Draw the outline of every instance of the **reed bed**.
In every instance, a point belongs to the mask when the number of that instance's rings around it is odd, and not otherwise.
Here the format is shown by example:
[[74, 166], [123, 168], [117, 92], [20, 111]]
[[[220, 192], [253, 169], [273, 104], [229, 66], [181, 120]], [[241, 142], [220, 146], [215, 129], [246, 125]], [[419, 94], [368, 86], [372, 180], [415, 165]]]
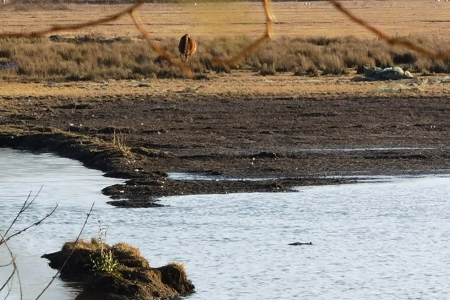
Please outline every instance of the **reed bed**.
[[[184, 73], [157, 55], [144, 40], [137, 40], [126, 37], [120, 38], [110, 38], [97, 34], [93, 34], [69, 38], [55, 36], [27, 39], [0, 39], [0, 66], [19, 64], [17, 68], [0, 68], [0, 76], [1, 80], [38, 81], [63, 81], [123, 79], [166, 78], [184, 78]], [[399, 66], [414, 73], [426, 74], [437, 73], [449, 73], [449, 60], [434, 60], [417, 54], [408, 49], [393, 47], [375, 39], [359, 39], [353, 36], [332, 38], [322, 37], [296, 38], [282, 37], [266, 43], [255, 52], [251, 54], [233, 68], [252, 72], [262, 75], [274, 75], [287, 72], [293, 75], [308, 75], [315, 76], [348, 74], [363, 65], [382, 67]], [[188, 63], [198, 78], [206, 78], [212, 74], [232, 71], [227, 67], [212, 65], [210, 60], [214, 57], [231, 57], [251, 42], [251, 38], [246, 36], [228, 37], [224, 36], [210, 39], [202, 38], [197, 40], [198, 50]], [[408, 39], [437, 51], [447, 43], [440, 39], [409, 35]], [[178, 56], [178, 38], [169, 38], [157, 42], [174, 56]]]
[[[178, 58], [178, 39], [185, 33], [193, 34], [198, 44], [198, 50], [188, 63], [198, 78], [206, 78], [214, 73], [229, 72], [234, 68], [262, 75], [274, 75], [287, 72], [296, 75], [308, 75], [315, 76], [348, 74], [363, 65], [382, 67], [399, 66], [415, 74], [449, 73], [449, 60], [432, 60], [405, 48], [391, 46], [375, 38], [372, 33], [350, 21], [325, 1], [313, 1], [311, 6], [303, 2], [273, 2], [273, 10], [276, 20], [274, 27], [274, 39], [266, 43], [238, 64], [229, 68], [210, 64], [213, 57], [231, 58], [263, 34], [265, 21], [261, 1], [246, 2], [222, 1], [194, 1], [180, 0], [170, 3], [147, 3], [139, 9], [139, 15], [154, 40], [174, 56]], [[185, 78], [184, 73], [157, 55], [142, 37], [129, 18], [124, 17], [114, 22], [76, 31], [60, 32], [60, 36], [49, 36], [32, 39], [0, 39], [0, 67], [18, 64], [18, 68], [0, 68], [0, 76], [3, 80], [44, 81], [164, 78]], [[389, 35], [406, 39], [435, 52], [445, 52], [449, 41], [442, 24], [447, 23], [447, 2], [426, 3], [419, 0], [367, 1], [343, 1], [344, 5], [357, 15]], [[35, 0], [17, 0], [13, 5], [4, 7], [0, 12], [4, 32], [42, 30], [53, 24], [69, 25], [93, 20], [121, 11], [133, 1], [105, 1], [111, 5], [101, 5], [102, 0], [87, 5], [85, 1]]]

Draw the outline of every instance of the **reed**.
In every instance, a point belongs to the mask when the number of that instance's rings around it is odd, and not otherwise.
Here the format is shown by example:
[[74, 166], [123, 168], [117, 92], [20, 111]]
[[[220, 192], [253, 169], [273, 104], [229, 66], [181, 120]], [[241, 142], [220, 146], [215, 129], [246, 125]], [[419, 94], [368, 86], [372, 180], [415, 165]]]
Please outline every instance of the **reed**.
[[[6, 65], [18, 63], [19, 67], [0, 69], [0, 79], [7, 81], [71, 81], [117, 79], [172, 78], [183, 78], [184, 74], [152, 51], [144, 40], [125, 37], [109, 38], [100, 34], [93, 34], [67, 38], [56, 36], [27, 39], [0, 39], [0, 64]], [[257, 73], [263, 75], [272, 75], [287, 72], [298, 75], [338, 75], [345, 74], [363, 65], [380, 67], [399, 66], [412, 72], [425, 74], [449, 72], [449, 60], [437, 61], [419, 55], [408, 49], [392, 46], [375, 39], [360, 39], [352, 36], [331, 38], [321, 37], [294, 38], [282, 37], [266, 43], [255, 52], [251, 54], [233, 68]], [[211, 64], [212, 57], [231, 57], [252, 41], [247, 36], [228, 37], [224, 36], [213, 38], [198, 38], [198, 52], [190, 58], [189, 65], [202, 79], [213, 73], [230, 72], [230, 68], [225, 68]], [[442, 39], [430, 39], [421, 36], [407, 37], [438, 51], [446, 42]], [[160, 41], [161, 46], [177, 58], [177, 38], [170, 38]]]

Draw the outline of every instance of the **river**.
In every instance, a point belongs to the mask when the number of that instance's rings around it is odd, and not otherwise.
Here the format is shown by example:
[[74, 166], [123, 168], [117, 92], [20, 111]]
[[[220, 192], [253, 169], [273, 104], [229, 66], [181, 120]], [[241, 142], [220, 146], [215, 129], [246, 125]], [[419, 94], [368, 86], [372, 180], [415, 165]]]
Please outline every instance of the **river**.
[[[18, 222], [17, 229], [33, 222], [47, 213], [58, 203], [57, 211], [41, 225], [33, 228], [11, 240], [10, 245], [17, 256], [25, 299], [34, 299], [55, 273], [40, 256], [45, 253], [58, 251], [65, 241], [75, 239], [93, 202], [94, 210], [81, 237], [88, 239], [99, 236], [99, 223], [107, 229], [106, 243], [126, 242], [138, 248], [154, 268], [177, 260], [185, 265], [188, 275], [196, 287], [196, 293], [186, 298], [190, 300], [222, 299], [448, 299], [450, 291], [448, 283], [450, 276], [450, 200], [450, 176], [444, 174], [401, 177], [383, 177], [355, 184], [327, 186], [299, 187], [297, 192], [182, 196], [162, 198], [160, 202], [168, 207], [123, 209], [107, 205], [108, 198], [99, 193], [102, 188], [122, 181], [103, 177], [101, 172], [84, 168], [79, 162], [46, 154], [35, 154], [0, 148], [0, 228], [3, 232], [30, 192], [34, 195], [41, 189], [34, 203]], [[73, 299], [78, 289], [57, 279], [41, 299]], [[8, 299], [19, 299], [16, 282]], [[0, 248], [0, 266], [9, 256]], [[0, 268], [0, 281], [9, 275], [6, 268]], [[312, 242], [312, 245], [292, 246], [287, 244], [297, 242]]]

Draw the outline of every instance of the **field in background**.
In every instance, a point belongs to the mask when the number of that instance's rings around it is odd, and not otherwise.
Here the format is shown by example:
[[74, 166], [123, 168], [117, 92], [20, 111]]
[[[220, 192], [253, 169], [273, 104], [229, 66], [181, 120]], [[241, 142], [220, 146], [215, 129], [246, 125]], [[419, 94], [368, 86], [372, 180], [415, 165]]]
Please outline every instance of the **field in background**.
[[[263, 8], [261, 2], [239, 2], [235, 3], [215, 2], [145, 4], [138, 10], [139, 16], [159, 45], [176, 57], [178, 56], [177, 44], [180, 36], [187, 32], [194, 36], [198, 42], [198, 51], [188, 63], [199, 79], [215, 80], [226, 75], [231, 86], [224, 91], [248, 90], [249, 86], [238, 87], [241, 80], [261, 82], [261, 76], [282, 76], [268, 92], [273, 93], [282, 88], [284, 82], [298, 82], [297, 76], [354, 76], [357, 68], [363, 65], [383, 67], [397, 65], [417, 75], [449, 74], [450, 60], [435, 61], [402, 47], [392, 47], [377, 38], [370, 32], [349, 20], [325, 1], [317, 2], [277, 2], [272, 4], [276, 22], [274, 26], [274, 40], [264, 45], [251, 54], [232, 71], [228, 68], [210, 65], [213, 57], [232, 57], [264, 33], [265, 28]], [[185, 74], [159, 57], [142, 38], [130, 19], [127, 15], [114, 22], [71, 32], [52, 33], [59, 36], [33, 39], [0, 39], [0, 64], [18, 63], [21, 67], [0, 70], [0, 79], [9, 82], [85, 82], [115, 80], [143, 80], [185, 78]], [[447, 13], [450, 8], [450, 1], [395, 1], [343, 1], [342, 4], [356, 15], [392, 36], [405, 37], [434, 51], [447, 51], [450, 29]], [[97, 5], [60, 3], [36, 6], [27, 4], [3, 6], [0, 15], [3, 32], [28, 32], [46, 29], [53, 25], [67, 25], [90, 21], [117, 13], [129, 5]], [[178, 87], [164, 85], [157, 90], [184, 90], [184, 83]], [[229, 80], [239, 72], [239, 80]], [[101, 89], [112, 88], [105, 84]], [[90, 91], [99, 87], [95, 85]]]
[[[179, 37], [187, 32], [196, 37], [231, 36], [239, 35], [258, 36], [264, 32], [264, 16], [262, 4], [258, 2], [240, 2], [234, 3], [218, 2], [191, 2], [186, 4], [144, 4], [138, 11], [140, 17], [153, 37], [162, 38]], [[390, 35], [420, 35], [446, 37], [450, 31], [448, 12], [450, 8], [450, 2], [427, 0], [411, 0], [365, 1], [342, 1], [343, 6], [349, 9], [356, 15]], [[362, 38], [370, 38], [374, 35], [350, 21], [327, 2], [318, 2], [292, 2], [274, 2], [272, 6], [276, 21], [274, 28], [275, 37], [285, 36], [292, 37], [325, 36], [330, 37], [338, 37], [352, 35]], [[127, 5], [54, 4], [39, 7], [21, 4], [14, 6], [6, 6], [0, 12], [2, 32], [25, 32], [44, 29], [52, 25], [65, 25], [94, 20], [123, 10]], [[66, 32], [60, 34], [73, 35], [96, 33], [109, 36], [119, 36], [138, 37], [139, 33], [128, 16], [126, 16], [115, 22], [75, 32]]]

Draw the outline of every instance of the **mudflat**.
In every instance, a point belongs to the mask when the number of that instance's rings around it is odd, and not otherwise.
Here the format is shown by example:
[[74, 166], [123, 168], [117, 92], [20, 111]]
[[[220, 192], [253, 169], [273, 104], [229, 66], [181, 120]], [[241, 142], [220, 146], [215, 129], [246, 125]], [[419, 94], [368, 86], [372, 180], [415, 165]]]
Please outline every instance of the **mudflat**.
[[[263, 191], [268, 192], [289, 191], [293, 186], [317, 184], [333, 184], [353, 182], [357, 176], [370, 176], [376, 174], [413, 174], [446, 172], [450, 167], [450, 140], [448, 83], [437, 78], [417, 78], [413, 81], [373, 82], [352, 82], [350, 77], [335, 77], [260, 76], [245, 72], [232, 73], [205, 80], [174, 79], [133, 81], [116, 81], [48, 84], [44, 83], [12, 84], [0, 88], [0, 146], [52, 152], [82, 161], [86, 166], [104, 171], [107, 175], [130, 179], [125, 184], [107, 188], [103, 191], [114, 199], [110, 204], [128, 206], [155, 206], [157, 197], [172, 195]], [[203, 175], [211, 180], [190, 180], [179, 173]]]
[[[448, 120], [450, 112], [450, 81], [444, 74], [429, 76], [414, 73], [415, 78], [397, 81], [353, 81], [356, 70], [344, 76], [325, 76], [311, 77], [280, 73], [275, 76], [262, 76], [249, 70], [231, 70], [230, 74], [212, 74], [201, 80], [180, 79], [106, 80], [98, 82], [6, 82], [0, 86], [0, 146], [52, 152], [82, 161], [87, 167], [103, 170], [108, 176], [127, 178], [126, 184], [105, 188], [104, 193], [113, 197], [111, 204], [119, 206], [158, 206], [157, 199], [162, 196], [192, 194], [244, 192], [276, 192], [289, 191], [294, 186], [307, 185], [352, 183], [359, 176], [369, 176], [379, 174], [415, 174], [447, 172], [450, 166], [450, 126]], [[392, 12], [399, 7], [410, 14], [416, 10], [406, 10], [405, 5], [421, 6], [421, 1], [360, 2], [356, 12], [373, 12], [369, 7], [390, 5]], [[208, 180], [193, 180], [185, 174], [205, 176]], [[435, 7], [442, 4], [429, 4], [429, 9], [445, 11]], [[284, 16], [300, 8], [284, 9]], [[309, 13], [322, 4], [314, 2]], [[334, 32], [339, 35], [338, 26], [332, 26]], [[284, 35], [294, 35], [301, 31], [295, 31]], [[258, 20], [253, 25], [263, 26]], [[322, 10], [316, 9], [317, 17]]]

